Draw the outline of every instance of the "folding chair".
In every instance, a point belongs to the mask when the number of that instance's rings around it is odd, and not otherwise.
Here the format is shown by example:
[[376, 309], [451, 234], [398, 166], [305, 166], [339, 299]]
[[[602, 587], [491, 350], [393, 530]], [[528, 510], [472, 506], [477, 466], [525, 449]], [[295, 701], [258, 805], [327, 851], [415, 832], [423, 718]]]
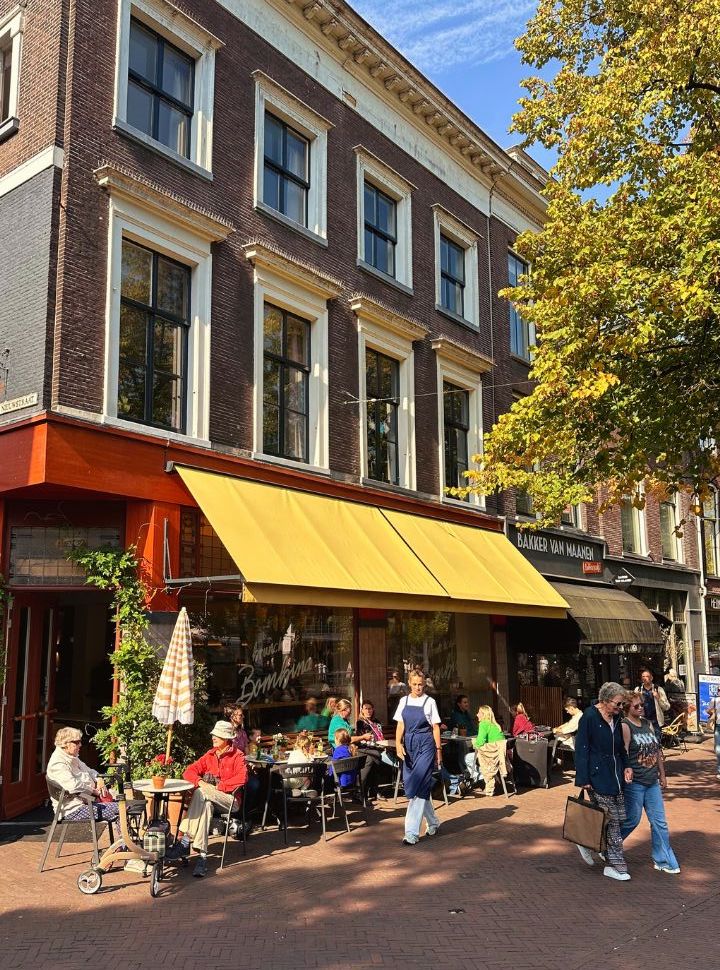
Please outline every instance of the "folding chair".
[[688, 749], [684, 737], [679, 733], [683, 730], [685, 722], [685, 714], [680, 714], [668, 725], [663, 726], [661, 730], [661, 742], [663, 746], [668, 748], [679, 747], [682, 743], [685, 753]]
[[241, 827], [241, 838], [243, 849], [243, 855], [246, 855], [245, 797], [245, 785], [240, 785], [233, 790], [232, 794], [232, 802], [227, 811], [222, 811], [216, 806], [213, 816], [219, 819], [225, 826], [222, 852], [219, 870], [223, 870], [228, 837], [231, 821], [235, 820], [239, 822]]
[[[49, 830], [39, 868], [39, 873], [43, 872], [49, 850], [57, 827], [61, 826], [60, 835], [56, 852], [56, 859], [60, 856], [69, 824], [89, 824], [92, 837], [93, 846], [92, 865], [97, 866], [99, 862], [99, 856], [97, 822], [92, 807], [94, 803], [93, 795], [82, 793], [76, 793], [72, 795], [47, 777], [46, 781], [50, 797], [58, 802], [51, 825]], [[89, 819], [65, 819], [64, 814], [64, 806], [67, 800], [72, 797], [77, 797], [90, 808]], [[114, 832], [112, 822], [108, 822], [108, 831], [111, 845], [114, 840]]]
[[[497, 767], [490, 777], [487, 777], [487, 773], [483, 766], [479, 750], [476, 750], [476, 762], [485, 782], [485, 794], [490, 794], [490, 785], [494, 794], [497, 776], [499, 775], [504, 794], [508, 800], [510, 796], [507, 785], [508, 781], [512, 786], [512, 794], [517, 795], [517, 786], [515, 780], [511, 761], [509, 759], [506, 740], [491, 743], [497, 747]], [[503, 774], [502, 767], [506, 768]]]

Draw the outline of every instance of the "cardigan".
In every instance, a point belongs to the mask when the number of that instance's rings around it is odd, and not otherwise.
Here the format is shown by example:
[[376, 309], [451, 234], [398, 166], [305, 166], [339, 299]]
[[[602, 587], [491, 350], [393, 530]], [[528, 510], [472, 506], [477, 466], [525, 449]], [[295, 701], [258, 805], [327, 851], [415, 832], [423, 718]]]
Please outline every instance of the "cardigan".
[[575, 760], [576, 770], [575, 783], [577, 787], [583, 787], [588, 784], [598, 793], [606, 795], [621, 795], [624, 788], [624, 769], [630, 767], [629, 759], [624, 743], [620, 716], [613, 717], [612, 726], [605, 720], [596, 706], [592, 705], [583, 712], [575, 739]]

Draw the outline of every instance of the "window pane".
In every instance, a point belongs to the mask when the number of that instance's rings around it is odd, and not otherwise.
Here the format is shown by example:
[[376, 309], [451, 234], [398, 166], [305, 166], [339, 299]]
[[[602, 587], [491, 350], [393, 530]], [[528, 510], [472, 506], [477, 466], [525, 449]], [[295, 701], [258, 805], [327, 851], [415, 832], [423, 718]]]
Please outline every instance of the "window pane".
[[126, 298], [149, 306], [151, 302], [152, 268], [152, 253], [128, 241], [123, 240], [122, 247], [122, 274], [121, 295]]
[[181, 376], [182, 372], [184, 333], [184, 327], [157, 318], [154, 329], [153, 370]]
[[295, 368], [289, 367], [285, 367], [284, 390], [284, 398], [285, 408], [304, 415], [307, 409], [306, 404], [306, 377], [303, 372]]
[[718, 575], [716, 553], [715, 520], [705, 518], [702, 523], [703, 542], [704, 546], [706, 563], [706, 572], [711, 575]]
[[378, 382], [378, 359], [377, 354], [371, 351], [366, 351], [366, 389], [368, 396], [374, 396], [377, 394]]
[[394, 243], [379, 236], [375, 236], [373, 241], [374, 255], [374, 259], [366, 260], [379, 270], [390, 276], [394, 276]]
[[666, 502], [660, 504], [660, 521], [661, 533], [662, 553], [663, 559], [673, 560], [677, 560], [677, 538], [675, 534], [675, 511], [674, 504]]
[[120, 315], [119, 356], [129, 362], [134, 362], [144, 367], [146, 358], [147, 325], [148, 317], [146, 313], [140, 310], [121, 304]]
[[281, 176], [273, 169], [266, 164], [264, 171], [263, 194], [263, 200], [265, 204], [280, 212], [281, 204], [280, 198], [281, 184]]
[[154, 378], [153, 397], [153, 423], [167, 428], [178, 430], [182, 429], [182, 381], [178, 378], [170, 377], [156, 374]]
[[154, 84], [157, 76], [157, 61], [158, 45], [157, 36], [145, 28], [137, 21], [133, 19], [131, 23], [129, 53], [129, 69]]
[[280, 448], [279, 425], [280, 401], [280, 366], [278, 362], [266, 358], [264, 362], [263, 395], [263, 445], [264, 451], [274, 454], [279, 454]]
[[264, 150], [265, 156], [275, 162], [278, 166], [282, 166], [282, 162], [283, 154], [282, 150], [283, 136], [283, 124], [266, 111], [265, 118], [264, 143]]
[[392, 200], [378, 192], [377, 197], [377, 227], [389, 235], [395, 237], [395, 221], [396, 203]]
[[290, 360], [296, 361], [303, 364], [309, 364], [309, 325], [305, 320], [288, 315], [286, 325], [286, 347], [285, 356]]
[[623, 552], [638, 552], [638, 545], [635, 524], [636, 517], [634, 508], [629, 500], [623, 500], [621, 507], [621, 519]]
[[305, 226], [306, 218], [306, 189], [300, 186], [289, 179], [284, 179], [284, 196], [285, 202], [284, 206], [281, 210], [287, 217], [300, 224]]
[[305, 415], [292, 412], [286, 412], [284, 428], [284, 457], [300, 460], [305, 460], [306, 452], [307, 420]]
[[158, 279], [157, 288], [157, 307], [187, 321], [189, 314], [188, 302], [190, 274], [188, 268], [162, 257], [158, 257], [157, 266]]
[[307, 153], [308, 145], [307, 141], [287, 128], [287, 169], [292, 173], [303, 180], [307, 181]]
[[397, 362], [384, 356], [379, 356], [379, 396], [383, 398], [395, 398], [397, 395], [397, 375], [398, 367]]
[[364, 216], [365, 222], [374, 225], [376, 224], [376, 191], [373, 186], [366, 182], [364, 184]]
[[127, 122], [137, 129], [152, 137], [153, 133], [153, 96], [134, 82], [129, 80], [128, 85], [127, 118]]
[[179, 154], [189, 158], [189, 132], [190, 120], [187, 115], [160, 99], [158, 107], [158, 123], [157, 140]]
[[134, 366], [126, 362], [121, 358], [119, 362], [118, 383], [118, 415], [132, 419], [142, 421], [146, 420], [145, 409], [145, 366]]
[[192, 59], [169, 44], [164, 44], [162, 90], [189, 107], [192, 107], [192, 85], [194, 66]]
[[264, 309], [264, 351], [275, 354], [279, 356], [282, 354], [282, 322], [283, 318], [282, 311], [275, 307], [269, 304], [265, 304]]

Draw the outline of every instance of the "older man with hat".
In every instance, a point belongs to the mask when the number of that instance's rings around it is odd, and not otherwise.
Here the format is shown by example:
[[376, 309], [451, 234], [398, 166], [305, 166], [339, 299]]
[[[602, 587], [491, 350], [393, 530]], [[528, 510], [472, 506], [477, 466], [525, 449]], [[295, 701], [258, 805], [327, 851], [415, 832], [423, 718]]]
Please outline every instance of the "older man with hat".
[[212, 748], [185, 770], [183, 777], [196, 785], [185, 819], [178, 825], [183, 837], [166, 853], [168, 859], [177, 859], [189, 856], [191, 846], [200, 854], [193, 871], [194, 877], [204, 877], [207, 872], [207, 850], [214, 805], [226, 812], [233, 807], [232, 791], [247, 781], [247, 767], [244, 754], [232, 745], [236, 730], [229, 721], [220, 720], [216, 723], [211, 732]]

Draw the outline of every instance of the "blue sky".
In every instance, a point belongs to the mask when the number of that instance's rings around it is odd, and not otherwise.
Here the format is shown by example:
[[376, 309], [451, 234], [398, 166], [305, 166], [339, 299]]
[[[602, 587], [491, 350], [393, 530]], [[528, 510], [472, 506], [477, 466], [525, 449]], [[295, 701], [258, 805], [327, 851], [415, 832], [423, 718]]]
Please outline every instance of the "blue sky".
[[[519, 82], [532, 72], [520, 63], [520, 57], [513, 45], [514, 38], [521, 34], [536, 5], [533, 0], [396, 0], [350, 0], [354, 8], [424, 73], [495, 140], [504, 148], [518, 141], [517, 136], [510, 136], [507, 131], [518, 98], [523, 93]], [[536, 145], [530, 153], [542, 164], [551, 165], [553, 159]]]

